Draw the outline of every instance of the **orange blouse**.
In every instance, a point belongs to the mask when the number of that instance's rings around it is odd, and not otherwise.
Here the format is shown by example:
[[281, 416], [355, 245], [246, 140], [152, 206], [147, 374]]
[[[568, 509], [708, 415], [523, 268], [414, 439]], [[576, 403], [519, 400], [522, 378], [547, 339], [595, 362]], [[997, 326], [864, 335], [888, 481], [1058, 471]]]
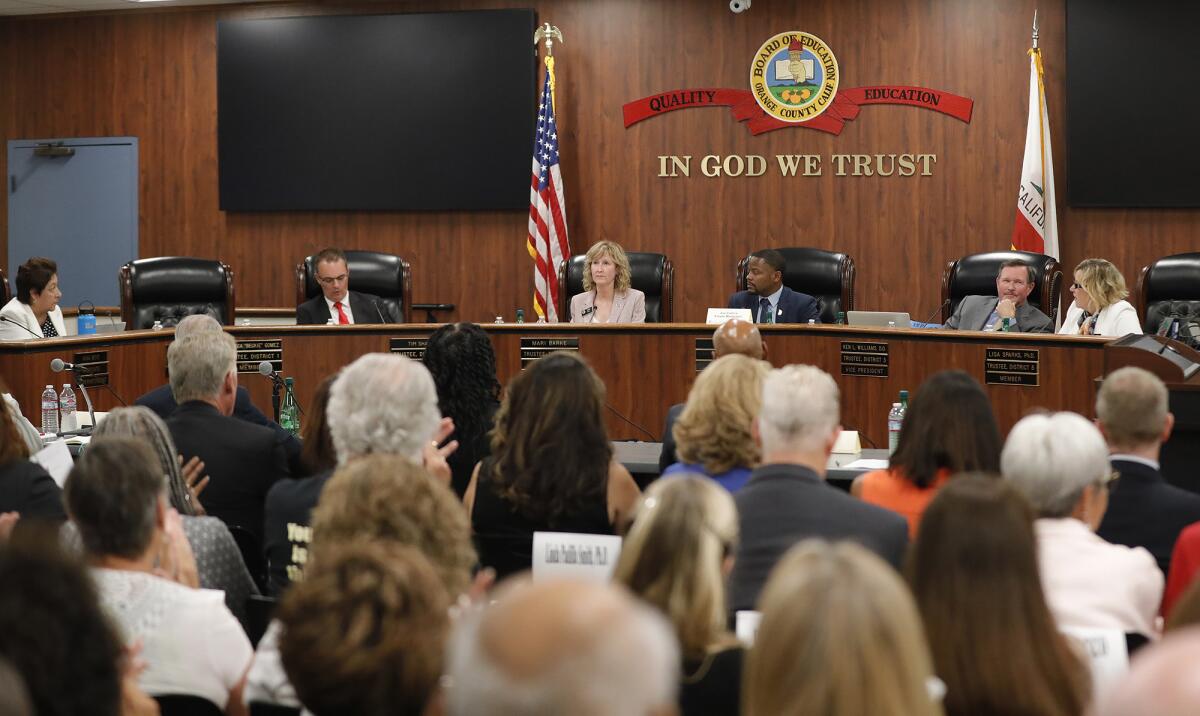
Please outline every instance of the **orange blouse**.
[[941, 486], [949, 479], [950, 472], [947, 468], [938, 471], [932, 484], [925, 488], [919, 488], [904, 476], [889, 468], [865, 473], [860, 479], [861, 492], [859, 497], [864, 501], [894, 511], [905, 517], [908, 523], [910, 540], [915, 538], [922, 514]]

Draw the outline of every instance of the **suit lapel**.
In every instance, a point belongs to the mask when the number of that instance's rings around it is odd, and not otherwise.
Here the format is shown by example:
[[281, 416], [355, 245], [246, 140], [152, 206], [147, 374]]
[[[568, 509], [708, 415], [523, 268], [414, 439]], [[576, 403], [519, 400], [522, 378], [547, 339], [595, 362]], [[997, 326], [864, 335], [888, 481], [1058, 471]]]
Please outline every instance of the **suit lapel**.
[[620, 294], [614, 294], [613, 304], [607, 322], [614, 322], [614, 320], [619, 319], [620, 314], [628, 293], [624, 295]]
[[794, 294], [788, 287], [784, 286], [781, 291], [780, 297], [776, 308], [774, 320], [775, 323], [785, 323], [790, 321], [783, 320], [785, 316], [790, 315]]

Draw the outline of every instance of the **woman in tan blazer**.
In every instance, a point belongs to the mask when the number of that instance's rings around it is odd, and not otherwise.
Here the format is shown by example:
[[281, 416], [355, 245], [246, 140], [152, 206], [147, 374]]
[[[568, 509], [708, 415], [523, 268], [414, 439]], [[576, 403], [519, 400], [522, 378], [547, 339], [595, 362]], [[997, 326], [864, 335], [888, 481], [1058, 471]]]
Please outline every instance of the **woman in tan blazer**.
[[630, 264], [624, 250], [615, 242], [603, 240], [593, 245], [586, 253], [583, 278], [584, 292], [572, 297], [570, 311], [571, 323], [645, 323], [646, 315], [644, 293], [630, 287]]

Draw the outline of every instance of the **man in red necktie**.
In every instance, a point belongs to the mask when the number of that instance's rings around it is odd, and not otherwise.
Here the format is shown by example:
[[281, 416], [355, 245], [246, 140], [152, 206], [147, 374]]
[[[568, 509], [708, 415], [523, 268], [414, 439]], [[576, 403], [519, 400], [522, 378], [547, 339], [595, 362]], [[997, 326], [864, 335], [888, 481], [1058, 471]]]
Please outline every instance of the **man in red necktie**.
[[391, 314], [391, 308], [383, 303], [379, 297], [369, 294], [350, 291], [348, 287], [350, 274], [345, 254], [338, 248], [327, 248], [318, 253], [313, 259], [316, 278], [323, 294], [297, 306], [297, 324], [327, 324], [348, 325], [358, 323], [389, 323], [398, 322]]

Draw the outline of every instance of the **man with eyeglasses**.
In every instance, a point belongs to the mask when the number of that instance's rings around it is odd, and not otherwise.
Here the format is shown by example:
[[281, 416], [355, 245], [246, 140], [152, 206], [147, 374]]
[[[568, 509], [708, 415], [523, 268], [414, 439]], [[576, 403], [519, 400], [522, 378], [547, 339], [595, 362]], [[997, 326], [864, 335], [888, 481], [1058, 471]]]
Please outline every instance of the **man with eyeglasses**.
[[340, 325], [382, 323], [399, 323], [390, 307], [377, 296], [349, 290], [349, 270], [344, 252], [336, 248], [325, 248], [314, 257], [314, 269], [322, 294], [299, 305], [296, 311], [297, 325], [326, 324], [330, 323]]
[[997, 296], [972, 295], [964, 297], [951, 317], [944, 325], [949, 329], [1041, 333], [1053, 333], [1054, 325], [1050, 318], [1026, 301], [1035, 286], [1033, 270], [1019, 259], [1003, 262], [996, 280]]

